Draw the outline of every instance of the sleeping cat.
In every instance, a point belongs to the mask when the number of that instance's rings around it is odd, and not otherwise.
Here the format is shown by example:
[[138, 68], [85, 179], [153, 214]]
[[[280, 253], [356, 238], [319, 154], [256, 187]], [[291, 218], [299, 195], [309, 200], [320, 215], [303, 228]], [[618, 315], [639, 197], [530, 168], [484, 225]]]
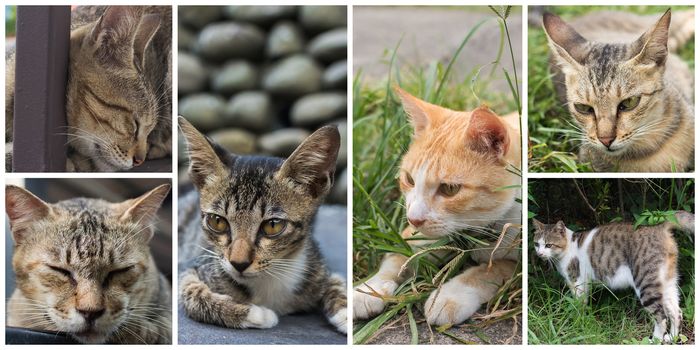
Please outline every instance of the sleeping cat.
[[[641, 226], [635, 229], [633, 223], [615, 223], [599, 226], [589, 231], [573, 232], [561, 221], [551, 225], [547, 225], [533, 219], [535, 225], [534, 240], [535, 251], [540, 258], [553, 261], [576, 297], [586, 297], [591, 281], [599, 281], [612, 289], [633, 288], [641, 303], [656, 318], [652, 337], [669, 343], [678, 335], [682, 316], [679, 305], [679, 298], [677, 265], [678, 249], [672, 234], [672, 229], [681, 229], [694, 234], [694, 215], [680, 210], [676, 215], [677, 223], [668, 222], [654, 226]], [[670, 332], [667, 332], [667, 321], [670, 321]]]
[[[457, 112], [422, 101], [397, 88], [396, 92], [400, 98], [414, 130], [413, 140], [400, 165], [399, 183], [406, 202], [406, 217], [410, 225], [401, 235], [408, 239], [418, 231], [429, 238], [434, 239], [477, 226], [491, 226], [500, 231], [505, 223], [520, 223], [520, 206], [516, 201], [519, 191], [509, 186], [520, 184], [520, 177], [507, 170], [509, 166], [520, 168], [519, 118], [517, 112], [501, 118], [483, 106], [471, 112]], [[493, 297], [502, 284], [513, 276], [520, 257], [519, 230], [509, 229], [500, 246], [494, 253], [491, 269], [488, 265], [495, 244], [473, 251], [470, 257], [480, 265], [470, 267], [432, 292], [425, 304], [424, 313], [428, 322], [435, 325], [462, 323]], [[398, 254], [386, 254], [377, 273], [365, 283], [355, 288], [353, 303], [354, 319], [365, 319], [379, 314], [385, 306], [383, 300], [367, 293], [375, 292], [390, 296], [407, 277], [398, 273], [408, 257]], [[421, 247], [414, 241], [408, 241], [418, 252]]]
[[672, 52], [679, 49], [694, 34], [694, 16], [692, 12], [682, 12], [675, 22], [671, 23], [671, 11], [669, 10], [655, 23], [650, 23], [646, 17], [608, 12], [590, 14], [569, 24], [553, 14], [544, 13], [543, 26], [551, 47], [553, 80], [561, 99], [565, 101], [581, 132], [582, 143], [579, 155], [581, 162], [591, 162], [594, 171], [655, 172], [685, 171], [693, 166], [694, 152], [694, 76], [688, 65]]
[[152, 224], [158, 209], [169, 191], [170, 185], [162, 185], [140, 197], [119, 203], [111, 203], [98, 199], [75, 198], [52, 204], [46, 203], [26, 190], [12, 185], [6, 186], [6, 209], [14, 242], [13, 265], [17, 286], [7, 305], [7, 325], [53, 332], [65, 332], [81, 343], [97, 344], [106, 343], [129, 344], [169, 344], [171, 340], [171, 300], [170, 283], [157, 269], [149, 248], [149, 241], [153, 235]]
[[[243, 156], [230, 154], [198, 132], [190, 123], [180, 116], [179, 124], [187, 142], [190, 160], [189, 175], [198, 192], [192, 192], [180, 198], [179, 233], [180, 261], [193, 260], [193, 266], [180, 275], [180, 299], [187, 316], [197, 321], [232, 328], [272, 328], [278, 323], [278, 317], [290, 313], [320, 309], [332, 325], [343, 334], [347, 332], [346, 290], [344, 278], [329, 272], [325, 265], [317, 244], [311, 235], [311, 225], [319, 206], [333, 184], [340, 137], [337, 127], [327, 126], [319, 129], [305, 140], [288, 159], [260, 156]], [[327, 233], [344, 237], [344, 232]]]
[[[89, 172], [93, 171], [110, 172], [127, 170], [140, 165], [147, 159], [163, 158], [171, 154], [171, 6], [80, 6], [72, 14], [70, 41], [70, 53], [66, 103], [68, 154], [67, 171]], [[14, 78], [14, 59], [12, 51], [6, 60], [8, 76]], [[14, 84], [6, 84], [6, 102], [14, 100]], [[14, 110], [9, 103], [6, 109], [6, 120], [9, 130]]]

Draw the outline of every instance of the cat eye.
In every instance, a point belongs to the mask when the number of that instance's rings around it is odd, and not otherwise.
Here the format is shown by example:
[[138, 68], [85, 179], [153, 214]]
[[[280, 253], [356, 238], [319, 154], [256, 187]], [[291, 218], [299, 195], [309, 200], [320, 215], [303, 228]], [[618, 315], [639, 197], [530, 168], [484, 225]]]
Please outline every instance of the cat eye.
[[47, 265], [50, 269], [63, 275], [71, 280], [71, 282], [75, 281], [73, 277], [73, 276], [72, 272], [68, 271], [68, 270], [51, 265]]
[[534, 245], [535, 248], [537, 248], [541, 245], [539, 243], [535, 242]]
[[577, 112], [586, 115], [595, 113], [593, 107], [585, 104], [578, 103], [574, 103], [574, 107]]
[[263, 222], [261, 226], [261, 229], [264, 234], [268, 236], [276, 236], [282, 233], [285, 229], [287, 225], [287, 221], [280, 219], [270, 219]]
[[218, 215], [214, 214], [206, 214], [205, 220], [207, 228], [216, 233], [227, 233], [229, 230], [229, 225], [227, 221], [222, 217]]
[[107, 276], [103, 282], [103, 286], [107, 286], [108, 285], [110, 280], [133, 269], [135, 265], [131, 265], [126, 267], [110, 271]]
[[455, 184], [448, 184], [444, 183], [439, 186], [438, 190], [440, 194], [447, 197], [451, 197], [457, 194], [461, 188], [461, 185]]
[[621, 102], [618, 106], [618, 110], [621, 111], [628, 111], [633, 109], [637, 107], [639, 104], [641, 98], [642, 97], [638, 95], [626, 99]]
[[553, 245], [554, 244], [545, 244], [545, 248], [551, 248]]

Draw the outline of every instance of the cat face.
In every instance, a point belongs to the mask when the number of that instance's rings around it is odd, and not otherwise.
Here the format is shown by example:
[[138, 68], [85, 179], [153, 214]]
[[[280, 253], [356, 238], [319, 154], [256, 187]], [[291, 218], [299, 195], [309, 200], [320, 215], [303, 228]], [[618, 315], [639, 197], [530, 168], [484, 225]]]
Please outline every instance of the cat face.
[[156, 96], [156, 87], [151, 86], [144, 70], [148, 46], [160, 24], [160, 16], [156, 14], [142, 15], [143, 9], [137, 6], [131, 7], [111, 6], [97, 22], [77, 29], [71, 33], [70, 70], [67, 91], [67, 101], [68, 141], [76, 151], [115, 170], [126, 170], [143, 163], [148, 153], [148, 137], [158, 122], [159, 100], [168, 96]]
[[565, 251], [566, 251], [568, 243], [566, 232], [567, 230], [565, 224], [561, 221], [559, 221], [554, 225], [544, 224], [534, 219], [532, 220], [535, 225], [535, 230], [533, 239], [535, 251], [538, 257], [547, 260], [560, 258]]
[[653, 152], [658, 148], [657, 142], [650, 141], [664, 137], [661, 116], [665, 115], [660, 97], [664, 86], [664, 69], [668, 52], [667, 45], [671, 11], [665, 13], [655, 25], [634, 42], [613, 44], [589, 42], [557, 16], [547, 13], [543, 17], [544, 28], [549, 40], [553, 59], [564, 73], [568, 107], [580, 128], [581, 137], [586, 144], [609, 155], [622, 157]]
[[319, 129], [305, 140], [287, 160], [272, 157], [231, 155], [208, 140], [181, 116], [178, 122], [187, 141], [190, 159], [189, 176], [199, 191], [203, 233], [211, 248], [209, 252], [225, 272], [241, 284], [252, 283], [257, 279], [281, 277], [288, 274], [302, 274], [302, 264], [298, 264], [311, 233], [310, 226], [321, 201], [332, 185], [340, 138], [337, 128], [329, 126]]
[[519, 180], [506, 170], [507, 162], [503, 159], [513, 142], [500, 118], [483, 106], [471, 112], [456, 112], [424, 102], [397, 88], [398, 94], [414, 128], [413, 140], [401, 163], [399, 177], [400, 188], [405, 197], [407, 218], [409, 223], [427, 236], [441, 236], [474, 226], [485, 226], [501, 218], [513, 204], [515, 191], [511, 189], [501, 189], [507, 186], [517, 184]]
[[131, 321], [143, 317], [151, 301], [139, 299], [145, 288], [158, 278], [158, 273], [150, 254], [148, 244], [152, 236], [151, 223], [162, 201], [169, 191], [169, 185], [163, 185], [140, 197], [120, 203], [109, 203], [101, 200], [80, 198], [63, 201], [55, 204], [47, 204], [24, 189], [13, 186], [6, 186], [6, 207], [15, 244], [13, 263], [18, 288], [26, 299], [13, 311], [28, 315], [33, 328], [66, 332], [82, 343], [104, 343], [111, 336], [118, 336]]

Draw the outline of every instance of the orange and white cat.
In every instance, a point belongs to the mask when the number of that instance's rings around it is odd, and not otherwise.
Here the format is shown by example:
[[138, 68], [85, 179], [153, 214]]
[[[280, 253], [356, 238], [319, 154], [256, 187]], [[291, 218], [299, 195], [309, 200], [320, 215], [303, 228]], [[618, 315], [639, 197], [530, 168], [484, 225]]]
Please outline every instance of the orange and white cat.
[[[469, 112], [453, 111], [421, 100], [397, 88], [397, 92], [414, 130], [413, 140], [401, 163], [399, 176], [400, 188], [405, 197], [406, 215], [409, 225], [401, 234], [405, 239], [419, 232], [432, 239], [476, 227], [490, 227], [500, 231], [506, 223], [520, 224], [521, 208], [516, 200], [519, 196], [520, 177], [507, 168], [519, 169], [521, 156], [519, 118], [516, 112], [501, 118], [484, 106]], [[472, 252], [470, 256], [478, 265], [470, 267], [433, 291], [425, 304], [424, 313], [428, 322], [435, 325], [462, 323], [494, 296], [503, 283], [514, 275], [520, 255], [520, 229], [510, 229], [494, 253], [495, 242]], [[355, 289], [353, 308], [355, 319], [366, 319], [379, 314], [385, 306], [383, 300], [368, 294], [374, 291], [384, 295], [392, 295], [396, 289], [408, 276], [398, 274], [407, 257], [398, 254], [386, 254], [377, 273], [366, 282]], [[409, 241], [415, 252], [432, 241]], [[492, 257], [492, 266], [487, 267]]]

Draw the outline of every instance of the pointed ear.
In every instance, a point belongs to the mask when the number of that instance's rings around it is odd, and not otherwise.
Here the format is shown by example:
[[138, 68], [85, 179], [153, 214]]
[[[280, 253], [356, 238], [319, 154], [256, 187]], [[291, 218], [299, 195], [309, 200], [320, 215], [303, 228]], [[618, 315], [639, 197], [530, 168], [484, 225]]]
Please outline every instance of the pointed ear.
[[480, 153], [489, 154], [499, 158], [505, 155], [509, 149], [510, 139], [506, 127], [497, 115], [496, 115], [486, 107], [481, 106], [472, 112], [467, 132], [468, 144], [471, 149]]
[[179, 115], [178, 123], [187, 143], [189, 160], [189, 176], [194, 185], [200, 190], [208, 184], [216, 182], [217, 178], [226, 176], [227, 172], [227, 168], [221, 157], [232, 157], [232, 155], [227, 153], [221, 148], [212, 143], [208, 138], [203, 135], [183, 117]]
[[126, 64], [133, 58], [134, 33], [138, 27], [143, 9], [138, 6], [109, 6], [100, 18], [91, 33], [90, 37], [96, 47], [95, 54], [96, 59], [104, 64], [118, 66]]
[[158, 14], [149, 14], [142, 17], [135, 35], [133, 47], [134, 53], [134, 59], [133, 57], [134, 64], [139, 72], [143, 72], [143, 70], [145, 59], [145, 53], [148, 46], [160, 26], [161, 18]]
[[543, 26], [554, 55], [554, 56], [563, 68], [567, 66], [577, 69], [583, 63], [588, 50], [588, 41], [584, 38], [572, 27], [563, 21], [560, 17], [550, 13], [545, 12], [543, 16]]
[[414, 130], [414, 136], [418, 136], [431, 126], [431, 117], [428, 112], [429, 104], [417, 98], [398, 87], [394, 87], [394, 91], [398, 96], [407, 115], [409, 121], [412, 125]]
[[665, 62], [668, 55], [668, 42], [669, 30], [671, 19], [671, 11], [669, 8], [656, 23], [653, 27], [646, 32], [636, 41], [634, 45], [639, 48], [639, 52], [631, 61], [638, 64], [647, 65], [662, 66]]
[[555, 228], [556, 230], [560, 232], [560, 234], [564, 235], [565, 234], [567, 229], [564, 222], [560, 220], [556, 223]]
[[534, 225], [536, 230], [539, 231], [543, 231], [545, 226], [544, 225], [544, 224], [536, 219], [533, 218], [532, 221]]
[[46, 203], [25, 189], [12, 185], [6, 185], [6, 212], [9, 218], [13, 238], [16, 244], [20, 244], [23, 240], [28, 232], [28, 228], [34, 223], [48, 217], [52, 212], [50, 205]]
[[171, 188], [170, 184], [163, 184], [137, 198], [128, 200], [123, 202], [118, 205], [119, 209], [119, 220], [125, 222], [134, 223], [141, 228], [144, 233], [144, 237], [150, 240], [153, 234], [153, 230], [147, 229], [156, 217], [159, 209]]
[[337, 157], [340, 145], [340, 135], [336, 126], [324, 126], [308, 137], [292, 154], [284, 163], [276, 175], [277, 178], [286, 178], [291, 180], [296, 184], [300, 186], [314, 198], [318, 198], [326, 194], [333, 184]]

